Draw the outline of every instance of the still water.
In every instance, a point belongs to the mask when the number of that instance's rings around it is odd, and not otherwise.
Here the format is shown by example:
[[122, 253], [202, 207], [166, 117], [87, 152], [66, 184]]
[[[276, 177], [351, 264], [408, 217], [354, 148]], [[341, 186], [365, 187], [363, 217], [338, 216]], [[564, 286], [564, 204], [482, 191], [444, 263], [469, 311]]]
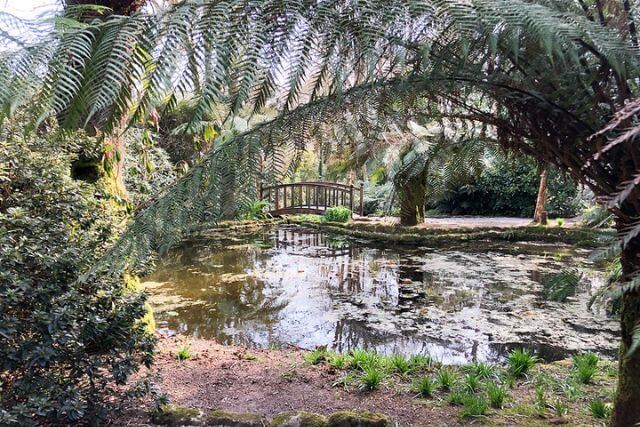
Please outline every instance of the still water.
[[[322, 345], [344, 352], [356, 348], [368, 348], [387, 353], [428, 354], [447, 363], [460, 363], [472, 360], [499, 360], [510, 349], [517, 346], [529, 347], [548, 360], [558, 359], [570, 352], [589, 349], [609, 355], [614, 349], [618, 325], [603, 314], [586, 308], [590, 296], [604, 281], [603, 275], [595, 270], [584, 252], [560, 245], [508, 244], [508, 249], [475, 242], [471, 247], [440, 249], [421, 247], [381, 247], [370, 242], [329, 235], [320, 231], [292, 226], [280, 226], [249, 235], [237, 235], [185, 243], [162, 259], [154, 273], [145, 279], [158, 326], [165, 333], [176, 333], [252, 347], [281, 347], [291, 345], [309, 349]], [[565, 303], [544, 301], [540, 284], [544, 277], [565, 268], [580, 269], [584, 275], [578, 292]]]

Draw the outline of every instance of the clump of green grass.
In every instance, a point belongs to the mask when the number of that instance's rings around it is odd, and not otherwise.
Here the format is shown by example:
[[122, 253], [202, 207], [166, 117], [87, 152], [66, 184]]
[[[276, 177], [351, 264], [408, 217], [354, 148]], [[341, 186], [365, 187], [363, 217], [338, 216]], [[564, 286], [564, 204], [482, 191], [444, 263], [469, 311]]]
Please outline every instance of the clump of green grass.
[[401, 375], [405, 375], [413, 370], [413, 366], [407, 358], [402, 355], [397, 354], [391, 356], [388, 360], [389, 367], [395, 372], [399, 373]]
[[558, 218], [556, 221], [558, 227], [562, 227], [564, 225], [565, 221], [563, 218]]
[[545, 412], [547, 407], [546, 392], [545, 387], [542, 385], [536, 385], [535, 390], [535, 406], [537, 409], [541, 414]]
[[190, 343], [186, 343], [177, 351], [176, 356], [179, 361], [183, 361], [189, 359], [193, 356], [190, 351]]
[[343, 222], [341, 223], [347, 222], [351, 219], [352, 213], [350, 209], [340, 206], [335, 207], [331, 207], [326, 210], [323, 216], [323, 221], [334, 222]]
[[370, 391], [378, 389], [384, 378], [383, 373], [379, 369], [375, 368], [367, 368], [364, 372], [361, 378], [362, 389]]
[[524, 349], [515, 349], [509, 353], [508, 360], [508, 368], [509, 372], [513, 377], [517, 378], [525, 375], [529, 370], [537, 361], [537, 357], [531, 354], [528, 350]]
[[337, 369], [345, 369], [349, 364], [349, 359], [346, 355], [339, 353], [331, 353], [333, 354], [329, 354], [326, 358], [329, 365]]
[[590, 402], [589, 407], [591, 415], [596, 418], [603, 419], [609, 418], [611, 414], [612, 410], [611, 405], [607, 404], [600, 399], [597, 399]]
[[304, 355], [304, 360], [308, 363], [314, 365], [318, 364], [323, 361], [327, 360], [328, 354], [326, 347], [322, 346], [324, 347], [319, 347], [312, 351]]
[[473, 362], [467, 365], [463, 368], [468, 372], [480, 378], [485, 379], [490, 379], [496, 377], [496, 372], [497, 370], [495, 365], [489, 364], [482, 362]]
[[433, 396], [433, 393], [436, 387], [436, 382], [432, 378], [428, 376], [424, 376], [413, 383], [412, 387], [414, 391], [420, 395], [420, 396], [428, 398]]
[[556, 398], [553, 403], [552, 406], [554, 410], [554, 412], [557, 417], [561, 417], [568, 414], [569, 408], [567, 404], [560, 400], [560, 399]]
[[457, 406], [462, 405], [466, 394], [460, 391], [453, 391], [448, 394], [447, 398], [447, 402], [451, 405]]
[[497, 409], [501, 409], [507, 396], [506, 388], [493, 382], [487, 383], [487, 394], [489, 402], [491, 407]]
[[460, 413], [460, 418], [468, 418], [477, 417], [485, 415], [488, 409], [488, 405], [487, 400], [482, 397], [470, 394], [463, 396], [462, 403], [463, 407]]
[[351, 355], [351, 361], [350, 366], [355, 369], [364, 371], [370, 369], [374, 368], [378, 368], [381, 364], [381, 360], [379, 356], [376, 352], [372, 351], [360, 350], [354, 350]]
[[466, 390], [471, 393], [475, 393], [476, 392], [480, 389], [481, 385], [481, 381], [480, 380], [476, 375], [472, 374], [468, 374], [464, 376], [463, 385], [465, 389]]
[[430, 356], [426, 355], [417, 354], [411, 356], [408, 360], [410, 366], [412, 371], [417, 371], [422, 369], [428, 367], [435, 365], [436, 363]]
[[597, 367], [599, 359], [597, 355], [591, 352], [581, 354], [573, 356], [573, 366], [575, 374], [577, 378], [581, 383], [586, 384], [590, 383], [597, 372], [598, 368]]
[[449, 368], [445, 367], [440, 369], [436, 375], [436, 379], [439, 387], [443, 390], [448, 391], [453, 387], [457, 380], [455, 373]]

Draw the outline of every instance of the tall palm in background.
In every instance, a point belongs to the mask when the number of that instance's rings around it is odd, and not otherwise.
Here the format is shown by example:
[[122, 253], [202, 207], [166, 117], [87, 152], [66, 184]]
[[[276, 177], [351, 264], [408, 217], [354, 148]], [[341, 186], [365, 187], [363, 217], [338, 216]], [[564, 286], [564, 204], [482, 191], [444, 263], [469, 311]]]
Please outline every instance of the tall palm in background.
[[[361, 1], [230, 0], [226, 1], [186, 1], [152, 15], [143, 11], [128, 16], [110, 15], [76, 24], [72, 20], [88, 16], [79, 8], [69, 8], [67, 19], [58, 21], [55, 32], [42, 33], [38, 43], [25, 42], [21, 49], [3, 53], [0, 62], [0, 104], [7, 115], [24, 104], [32, 104], [39, 119], [55, 114], [64, 127], [81, 127], [92, 121], [110, 135], [124, 123], [139, 123], [155, 113], [169, 110], [183, 97], [193, 98], [196, 106], [186, 129], [198, 133], [209, 110], [223, 106], [231, 117], [240, 112], [258, 111], [268, 103], [279, 110], [278, 118], [259, 125], [218, 146], [173, 187], [155, 198], [137, 215], [101, 268], [118, 270], [178, 241], [191, 225], [209, 214], [224, 215], [229, 203], [246, 204], [253, 198], [255, 177], [267, 182], [281, 179], [291, 170], [288, 160], [295, 161], [317, 122], [335, 120], [338, 124], [345, 108], [358, 113], [357, 117], [383, 127], [403, 120], [418, 98], [427, 101], [461, 128], [471, 122], [493, 127], [500, 145], [562, 168], [608, 202], [622, 236], [623, 294], [620, 376], [613, 424], [630, 425], [640, 420], [640, 352], [635, 352], [634, 330], [640, 323], [640, 281], [633, 279], [640, 269], [640, 190], [637, 177], [640, 170], [640, 150], [632, 134], [609, 142], [609, 136], [623, 131], [638, 115], [638, 110], [627, 109], [605, 132], [595, 133], [638, 93], [638, 46], [633, 5], [627, 0], [582, 1], [541, 0], [403, 1], [377, 0]], [[5, 15], [3, 22], [17, 23]]]

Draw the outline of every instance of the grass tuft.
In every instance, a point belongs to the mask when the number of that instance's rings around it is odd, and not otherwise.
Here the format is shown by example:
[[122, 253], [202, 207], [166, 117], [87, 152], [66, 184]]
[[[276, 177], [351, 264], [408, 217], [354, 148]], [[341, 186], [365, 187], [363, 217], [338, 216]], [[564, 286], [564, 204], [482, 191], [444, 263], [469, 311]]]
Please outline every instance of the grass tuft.
[[338, 353], [331, 353], [326, 358], [329, 365], [337, 369], [343, 369], [347, 368], [350, 362], [349, 358], [346, 355]]
[[489, 364], [482, 362], [474, 362], [469, 364], [464, 367], [465, 371], [474, 375], [482, 379], [489, 379], [497, 377], [497, 369], [495, 365]]
[[481, 381], [480, 380], [476, 375], [472, 374], [467, 374], [464, 378], [464, 383], [463, 385], [465, 390], [471, 393], [475, 393], [476, 392], [480, 389], [481, 385]]
[[304, 360], [308, 363], [312, 365], [316, 365], [323, 361], [327, 360], [328, 354], [326, 347], [322, 346], [324, 347], [319, 347], [309, 353], [304, 355]]
[[452, 369], [445, 367], [440, 369], [436, 375], [437, 382], [439, 387], [443, 390], [447, 391], [451, 390], [454, 385], [457, 381], [456, 375]]
[[427, 398], [433, 396], [433, 393], [436, 387], [436, 382], [432, 378], [428, 376], [424, 376], [413, 383], [413, 390], [421, 396]]
[[577, 378], [581, 383], [586, 384], [590, 383], [597, 372], [598, 368], [597, 367], [599, 359], [597, 355], [591, 352], [581, 354], [573, 356], [573, 367], [575, 374]]
[[190, 351], [190, 343], [186, 343], [177, 351], [176, 356], [179, 361], [183, 361], [189, 359], [193, 356]]
[[411, 363], [407, 358], [402, 355], [392, 355], [388, 361], [390, 368], [395, 372], [401, 375], [405, 375], [412, 371], [413, 367]]
[[477, 417], [485, 415], [488, 409], [488, 404], [485, 398], [474, 395], [468, 394], [463, 397], [462, 402], [463, 407], [460, 413], [460, 418], [468, 418]]
[[383, 373], [379, 369], [373, 368], [367, 368], [361, 377], [361, 388], [365, 390], [372, 391], [378, 389], [384, 378]]
[[534, 364], [538, 361], [537, 357], [531, 354], [528, 350], [524, 349], [515, 349], [509, 353], [508, 360], [508, 365], [509, 373], [516, 378], [520, 377], [525, 375]]
[[503, 406], [506, 399], [507, 395], [506, 389], [504, 387], [493, 382], [487, 383], [487, 394], [489, 401], [491, 407], [497, 409], [501, 409]]
[[594, 418], [605, 419], [609, 418], [611, 414], [612, 410], [611, 405], [604, 403], [600, 398], [595, 400], [591, 401], [589, 405], [589, 409], [591, 414]]

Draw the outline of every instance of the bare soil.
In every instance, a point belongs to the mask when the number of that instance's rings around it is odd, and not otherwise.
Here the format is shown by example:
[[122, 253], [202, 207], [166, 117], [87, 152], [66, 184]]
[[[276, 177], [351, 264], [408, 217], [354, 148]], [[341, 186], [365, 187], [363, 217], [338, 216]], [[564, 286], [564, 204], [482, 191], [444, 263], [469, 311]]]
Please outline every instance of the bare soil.
[[[487, 416], [464, 420], [459, 417], [460, 407], [448, 405], [444, 392], [431, 399], [420, 398], [409, 390], [410, 380], [398, 378], [385, 381], [379, 390], [369, 392], [363, 391], [352, 385], [347, 387], [339, 384], [346, 373], [326, 364], [312, 365], [304, 361], [305, 351], [293, 348], [282, 350], [248, 349], [236, 346], [224, 346], [208, 340], [188, 338], [190, 358], [182, 361], [177, 360], [176, 353], [187, 342], [182, 337], [161, 337], [158, 344], [156, 361], [150, 373], [155, 383], [173, 404], [197, 408], [203, 411], [216, 410], [254, 413], [268, 420], [282, 413], [292, 411], [305, 411], [328, 415], [339, 410], [359, 410], [383, 413], [400, 426], [452, 426], [473, 424], [538, 426], [559, 424], [572, 425], [601, 425], [588, 414], [588, 401], [598, 395], [610, 395], [615, 381], [603, 372], [594, 383], [582, 390], [582, 397], [567, 403], [570, 412], [565, 416], [555, 417], [552, 407], [542, 413], [534, 409], [535, 394], [531, 380], [521, 380], [509, 391], [510, 399], [503, 410], [490, 410]], [[152, 425], [148, 413], [152, 407], [151, 398], [131, 402], [123, 409], [111, 417], [110, 425]], [[550, 375], [560, 378], [568, 372], [567, 364], [557, 364], [536, 367], [538, 372], [546, 371]], [[549, 403], [564, 396], [548, 394]]]

